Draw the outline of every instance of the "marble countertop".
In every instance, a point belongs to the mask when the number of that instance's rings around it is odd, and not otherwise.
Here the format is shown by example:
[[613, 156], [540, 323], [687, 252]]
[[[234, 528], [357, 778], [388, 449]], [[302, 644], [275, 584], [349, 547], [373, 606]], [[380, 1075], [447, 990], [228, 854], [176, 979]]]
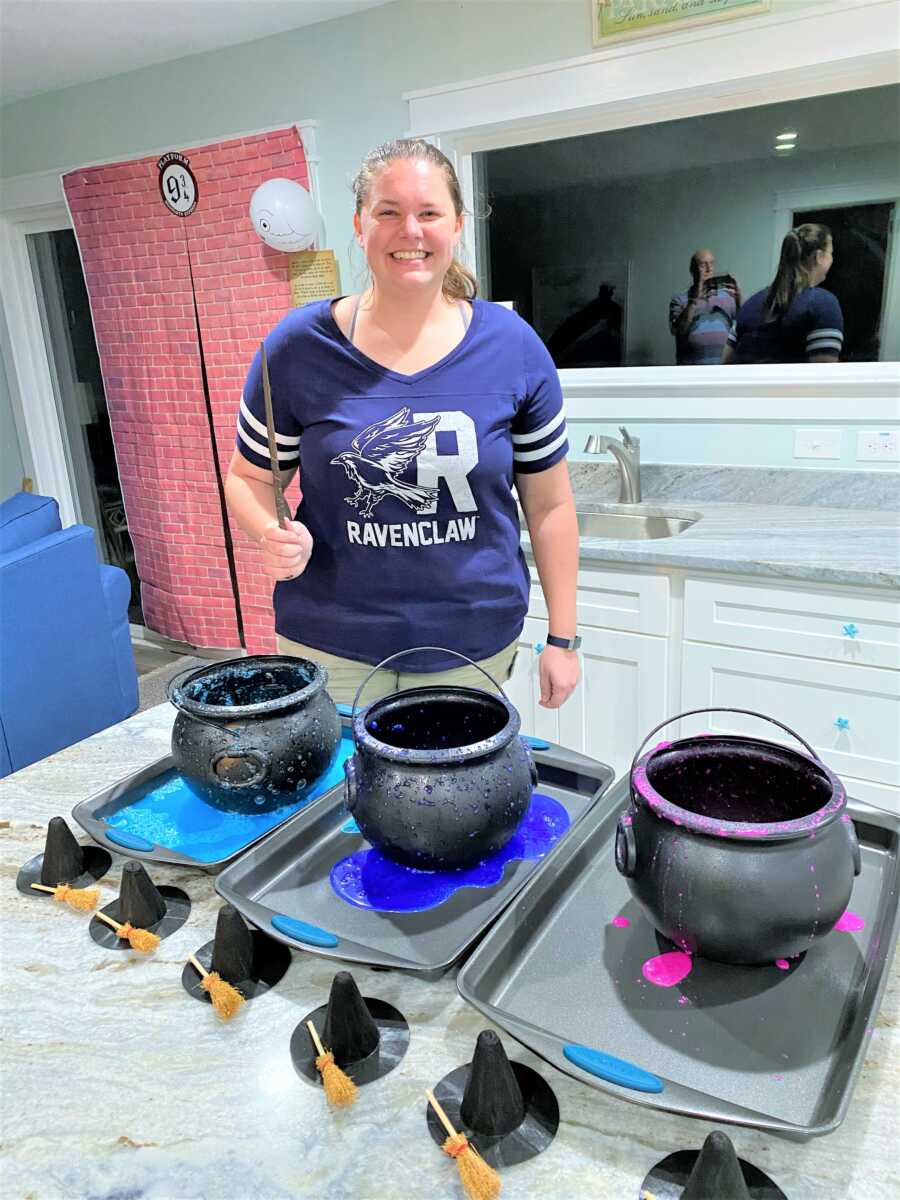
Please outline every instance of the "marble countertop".
[[699, 518], [693, 526], [673, 537], [650, 540], [581, 538], [581, 560], [726, 572], [760, 576], [895, 589], [900, 588], [900, 513], [773, 504], [730, 503], [706, 500], [649, 501], [638, 505], [620, 505], [588, 492], [577, 491], [575, 496], [577, 510], [694, 516]]
[[[280, 986], [249, 1005], [227, 1026], [185, 993], [179, 980], [186, 956], [212, 937], [219, 904], [211, 876], [192, 870], [152, 867], [154, 879], [183, 887], [194, 901], [189, 921], [149, 957], [104, 950], [89, 938], [86, 915], [16, 892], [18, 867], [42, 850], [48, 818], [68, 814], [80, 800], [167, 752], [172, 712], [163, 704], [1, 781], [3, 1091], [2, 1195], [14, 1200], [283, 1200], [300, 1196], [326, 1200], [462, 1200], [455, 1169], [425, 1132], [423, 1092], [451, 1069], [469, 1060], [484, 1019], [458, 996], [452, 974], [431, 983], [399, 973], [353, 968], [362, 992], [394, 1003], [409, 1019], [413, 1038], [404, 1061], [391, 1075], [361, 1090], [358, 1105], [337, 1115], [327, 1110], [323, 1094], [296, 1076], [287, 1050], [292, 1031], [306, 1012], [326, 1001], [335, 963], [298, 953]], [[627, 1104], [560, 1074], [504, 1036], [510, 1056], [527, 1062], [552, 1082], [563, 1117], [556, 1140], [546, 1154], [503, 1173], [503, 1195], [510, 1200], [635, 1200], [648, 1167], [675, 1149], [700, 1146], [711, 1125]], [[836, 1200], [900, 1194], [897, 1149], [900, 1085], [900, 963], [895, 965], [846, 1120], [835, 1133], [801, 1144], [740, 1126], [728, 1130], [740, 1154], [768, 1171], [791, 1200]], [[124, 858], [117, 857], [101, 885], [107, 901], [116, 894]]]

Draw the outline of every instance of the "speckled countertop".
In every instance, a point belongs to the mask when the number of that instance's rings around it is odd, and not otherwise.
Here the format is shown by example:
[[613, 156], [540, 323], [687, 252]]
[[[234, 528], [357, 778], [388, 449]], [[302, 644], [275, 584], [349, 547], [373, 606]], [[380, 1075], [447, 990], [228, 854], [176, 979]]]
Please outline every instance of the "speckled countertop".
[[[297, 954], [278, 988], [247, 1006], [228, 1027], [184, 992], [179, 979], [186, 956], [212, 937], [219, 904], [211, 876], [193, 870], [153, 867], [155, 879], [185, 888], [194, 903], [189, 920], [150, 957], [101, 949], [88, 936], [86, 916], [15, 891], [18, 867], [43, 849], [46, 822], [97, 790], [160, 758], [168, 749], [173, 710], [163, 704], [0, 781], [0, 835], [2, 943], [2, 1194], [5, 1200], [391, 1200], [463, 1200], [454, 1169], [425, 1132], [423, 1091], [469, 1057], [484, 1019], [458, 996], [452, 974], [431, 983], [399, 973], [353, 968], [364, 994], [388, 999], [406, 1014], [413, 1032], [409, 1052], [394, 1073], [363, 1089], [357, 1106], [337, 1115], [327, 1110], [321, 1093], [296, 1076], [288, 1052], [291, 1032], [306, 1012], [325, 1001], [335, 965], [312, 954]], [[700, 1146], [711, 1125], [627, 1104], [558, 1073], [504, 1036], [511, 1056], [527, 1062], [552, 1081], [563, 1121], [548, 1152], [503, 1174], [504, 1200], [635, 1200], [648, 1167], [675, 1149]], [[897, 1149], [900, 1085], [900, 962], [894, 967], [845, 1123], [828, 1136], [800, 1144], [742, 1127], [729, 1129], [739, 1154], [767, 1170], [791, 1200], [849, 1200], [900, 1195]], [[116, 895], [124, 858], [116, 857], [101, 886], [107, 900]]]

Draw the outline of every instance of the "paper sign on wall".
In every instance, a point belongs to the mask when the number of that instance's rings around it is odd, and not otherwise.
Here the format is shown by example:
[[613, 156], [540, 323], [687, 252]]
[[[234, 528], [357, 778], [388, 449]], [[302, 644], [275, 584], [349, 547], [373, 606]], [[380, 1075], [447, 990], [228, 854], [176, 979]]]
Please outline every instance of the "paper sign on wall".
[[293, 306], [301, 306], [313, 301], [337, 296], [340, 291], [340, 279], [338, 263], [332, 250], [311, 250], [295, 252], [290, 255], [289, 274]]

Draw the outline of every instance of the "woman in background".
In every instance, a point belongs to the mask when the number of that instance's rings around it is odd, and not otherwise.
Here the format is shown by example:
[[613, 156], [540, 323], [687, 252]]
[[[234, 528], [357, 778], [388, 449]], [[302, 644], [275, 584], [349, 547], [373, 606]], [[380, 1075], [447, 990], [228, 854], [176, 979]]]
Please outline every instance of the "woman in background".
[[833, 244], [830, 230], [825, 225], [808, 223], [791, 230], [783, 240], [778, 271], [770, 286], [754, 294], [741, 306], [724, 352], [722, 363], [759, 363], [792, 362], [826, 363], [839, 361], [843, 340], [843, 316], [837, 297], [819, 286], [824, 281], [833, 262]]

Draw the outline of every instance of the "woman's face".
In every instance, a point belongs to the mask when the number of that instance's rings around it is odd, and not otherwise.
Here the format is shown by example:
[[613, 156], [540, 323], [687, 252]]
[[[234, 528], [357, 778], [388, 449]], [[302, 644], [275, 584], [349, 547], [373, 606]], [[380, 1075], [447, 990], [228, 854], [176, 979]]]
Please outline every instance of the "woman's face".
[[810, 275], [814, 286], [824, 281], [833, 263], [833, 240], [829, 238], [824, 248], [816, 251], [814, 268]]
[[421, 160], [397, 159], [375, 175], [369, 194], [359, 213], [354, 215], [354, 229], [374, 278], [379, 285], [393, 289], [440, 287], [454, 255], [462, 229], [462, 216], [457, 216], [443, 170], [431, 163]]

